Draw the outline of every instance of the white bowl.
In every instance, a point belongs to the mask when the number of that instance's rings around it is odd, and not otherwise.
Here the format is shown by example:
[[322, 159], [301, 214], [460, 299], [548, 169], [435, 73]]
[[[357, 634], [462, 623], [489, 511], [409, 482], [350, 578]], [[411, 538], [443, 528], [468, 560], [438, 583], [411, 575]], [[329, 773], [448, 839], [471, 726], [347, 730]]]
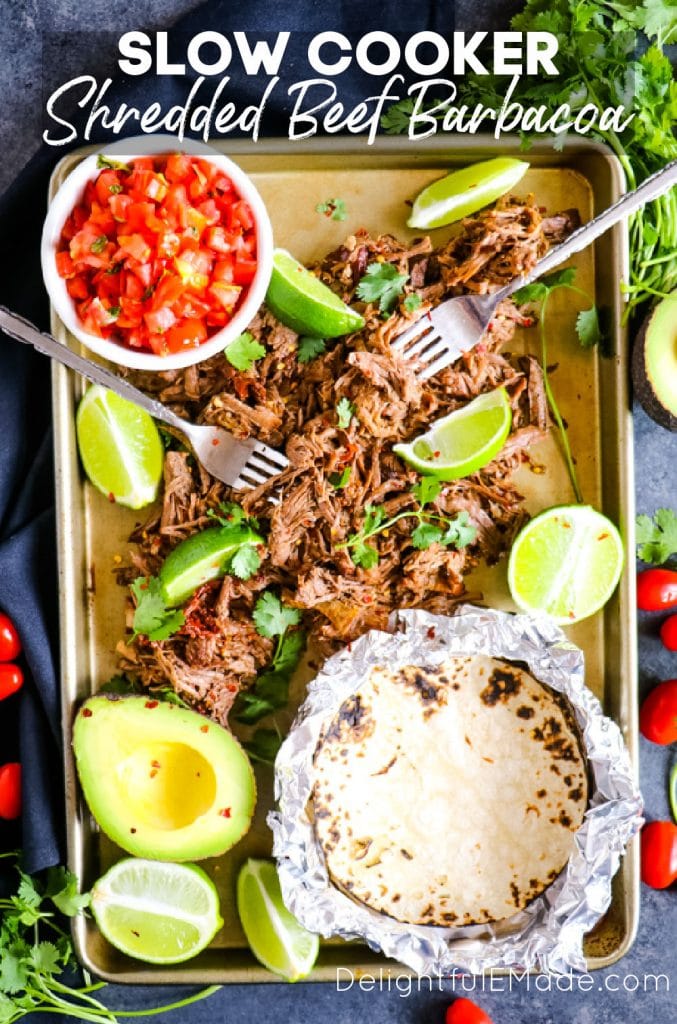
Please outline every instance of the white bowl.
[[272, 271], [273, 243], [271, 223], [262, 199], [248, 176], [229, 158], [205, 147], [157, 136], [150, 138], [126, 140], [127, 152], [122, 151], [120, 141], [113, 147], [102, 147], [101, 151], [124, 163], [147, 154], [157, 155], [180, 151], [195, 153], [202, 159], [218, 165], [232, 181], [238, 193], [250, 205], [255, 219], [257, 240], [257, 270], [243, 301], [230, 322], [197, 347], [164, 356], [128, 347], [118, 342], [94, 335], [84, 330], [73, 301], [68, 293], [65, 280], [57, 272], [55, 258], [64, 224], [74, 208], [81, 200], [88, 182], [96, 178], [99, 172], [97, 165], [98, 153], [92, 154], [75, 167], [62, 184], [51, 203], [43, 228], [41, 247], [41, 262], [44, 282], [51, 301], [58, 315], [70, 333], [96, 354], [112, 362], [136, 369], [157, 371], [181, 368], [200, 362], [222, 351], [227, 344], [243, 332], [254, 317], [264, 299]]

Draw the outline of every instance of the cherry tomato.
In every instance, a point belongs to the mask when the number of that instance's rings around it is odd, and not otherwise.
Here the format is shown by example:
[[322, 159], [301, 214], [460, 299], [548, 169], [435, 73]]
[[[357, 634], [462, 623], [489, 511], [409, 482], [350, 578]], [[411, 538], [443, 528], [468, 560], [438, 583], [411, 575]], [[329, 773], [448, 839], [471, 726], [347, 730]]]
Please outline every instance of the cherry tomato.
[[677, 679], [671, 679], [658, 684], [645, 699], [640, 710], [640, 730], [643, 736], [654, 743], [665, 745], [677, 741]]
[[10, 820], [18, 818], [21, 812], [21, 765], [16, 762], [10, 762], [0, 767], [0, 818]]
[[672, 615], [663, 622], [660, 631], [660, 636], [663, 643], [666, 648], [671, 651], [677, 651], [677, 615]]
[[493, 1024], [491, 1018], [473, 1002], [466, 998], [459, 998], [447, 1008], [445, 1016], [445, 1024]]
[[0, 611], [0, 662], [5, 662], [14, 660], [21, 652], [22, 646], [15, 626], [11, 619], [5, 614]]
[[641, 835], [641, 876], [643, 881], [653, 888], [659, 889], [668, 888], [677, 878], [677, 825], [668, 821], [654, 821], [644, 826]]
[[667, 611], [677, 606], [677, 572], [666, 569], [648, 569], [637, 574], [637, 599], [638, 607], [644, 611]]
[[0, 701], [10, 697], [20, 689], [24, 680], [23, 673], [20, 667], [11, 663], [0, 663]]

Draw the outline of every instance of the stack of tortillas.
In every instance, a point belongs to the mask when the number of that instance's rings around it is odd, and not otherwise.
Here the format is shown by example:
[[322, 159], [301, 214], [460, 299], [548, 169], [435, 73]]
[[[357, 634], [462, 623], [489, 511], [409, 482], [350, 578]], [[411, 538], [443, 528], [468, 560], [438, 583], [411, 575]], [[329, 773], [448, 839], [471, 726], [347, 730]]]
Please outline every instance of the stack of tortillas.
[[316, 831], [333, 883], [359, 901], [402, 922], [448, 927], [504, 920], [521, 910], [557, 878], [574, 850], [575, 834], [583, 819], [588, 799], [588, 775], [577, 728], [569, 704], [519, 666], [485, 656], [452, 657], [440, 668], [373, 669], [362, 687], [344, 703], [320, 739], [315, 753], [312, 810]]

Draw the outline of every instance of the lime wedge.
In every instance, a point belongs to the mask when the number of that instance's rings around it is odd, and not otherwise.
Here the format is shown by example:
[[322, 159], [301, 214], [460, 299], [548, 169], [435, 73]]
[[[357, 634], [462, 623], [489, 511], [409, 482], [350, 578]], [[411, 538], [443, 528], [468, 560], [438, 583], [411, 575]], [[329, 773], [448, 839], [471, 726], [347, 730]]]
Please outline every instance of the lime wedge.
[[271, 311], [284, 324], [300, 334], [325, 338], [341, 336], [362, 329], [365, 322], [362, 316], [344, 303], [340, 298], [285, 250], [277, 248], [274, 253], [272, 274], [265, 301]]
[[462, 408], [435, 422], [428, 431], [409, 443], [394, 444], [393, 451], [420, 473], [434, 476], [442, 480], [452, 480], [470, 475], [489, 463], [500, 451], [510, 431], [512, 420], [512, 412], [506, 389], [502, 387], [479, 396]]
[[137, 509], [149, 504], [156, 498], [163, 471], [164, 451], [157, 427], [152, 419], [144, 410], [99, 385], [93, 385], [87, 390], [78, 407], [76, 418], [76, 435], [81, 459], [88, 478], [96, 488], [122, 505]]
[[500, 157], [481, 162], [451, 173], [428, 186], [416, 197], [407, 223], [409, 227], [428, 229], [450, 224], [476, 212], [512, 189], [526, 172], [529, 166], [527, 162], [512, 158]]
[[305, 929], [286, 908], [283, 901], [278, 877], [274, 862], [249, 858], [240, 870], [237, 882], [237, 908], [245, 935], [256, 958], [272, 972], [291, 982], [297, 981], [307, 976], [313, 967], [319, 951], [319, 938]]
[[225, 574], [227, 560], [245, 544], [263, 544], [263, 538], [245, 525], [209, 528], [182, 541], [167, 557], [158, 573], [167, 605], [173, 607], [181, 604], [191, 596], [202, 584]]
[[188, 960], [206, 947], [223, 924], [220, 914], [218, 892], [209, 877], [198, 866], [129, 858], [117, 863], [95, 883], [91, 891], [91, 908], [100, 930], [110, 943], [127, 955], [153, 964], [172, 964]]
[[522, 610], [546, 612], [560, 625], [572, 624], [594, 614], [609, 600], [618, 583], [624, 563], [623, 545], [618, 529], [610, 520], [590, 506], [574, 505], [549, 508], [530, 521], [519, 533], [511, 549], [508, 567], [508, 583], [514, 601]]

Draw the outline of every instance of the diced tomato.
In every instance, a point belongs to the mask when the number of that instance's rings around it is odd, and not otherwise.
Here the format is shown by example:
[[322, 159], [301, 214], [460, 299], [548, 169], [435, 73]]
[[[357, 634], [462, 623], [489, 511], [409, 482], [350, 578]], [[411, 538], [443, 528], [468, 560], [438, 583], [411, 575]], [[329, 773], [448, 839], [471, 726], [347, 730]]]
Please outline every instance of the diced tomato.
[[207, 338], [207, 332], [206, 327], [202, 320], [197, 318], [185, 318], [167, 332], [167, 346], [171, 352], [177, 352], [187, 348], [196, 347]]
[[250, 206], [237, 193], [230, 178], [214, 163], [184, 154], [133, 159], [129, 168], [103, 168], [97, 178], [87, 184], [83, 198], [66, 220], [55, 257], [57, 271], [64, 281], [85, 329], [94, 334], [115, 339], [135, 349], [150, 350], [161, 355], [197, 346], [228, 322], [255, 275], [257, 266], [255, 221]]

